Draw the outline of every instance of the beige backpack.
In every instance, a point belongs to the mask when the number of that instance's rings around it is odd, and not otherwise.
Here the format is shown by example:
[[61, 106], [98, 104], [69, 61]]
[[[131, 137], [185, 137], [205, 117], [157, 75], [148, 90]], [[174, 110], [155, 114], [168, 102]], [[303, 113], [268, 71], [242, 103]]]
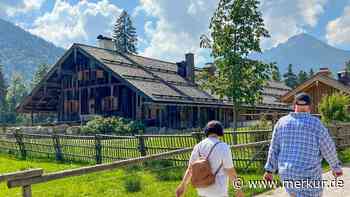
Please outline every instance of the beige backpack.
[[192, 163], [191, 166], [191, 174], [192, 172], [191, 181], [192, 185], [196, 188], [205, 188], [215, 183], [215, 177], [222, 167], [222, 163], [220, 166], [215, 172], [214, 174], [212, 173], [210, 163], [208, 159], [217, 144], [222, 143], [220, 142], [216, 142], [210, 150], [208, 156], [206, 157], [202, 157], [199, 152], [199, 159]]

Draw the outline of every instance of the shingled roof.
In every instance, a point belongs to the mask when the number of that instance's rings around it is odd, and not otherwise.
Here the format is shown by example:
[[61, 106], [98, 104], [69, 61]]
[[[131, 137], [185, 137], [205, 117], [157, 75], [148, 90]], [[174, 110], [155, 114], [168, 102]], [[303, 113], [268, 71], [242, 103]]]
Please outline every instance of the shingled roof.
[[229, 103], [225, 102], [210, 95], [206, 92], [202, 90], [196, 85], [182, 77], [177, 72], [177, 64], [175, 63], [163, 61], [132, 54], [122, 54], [117, 52], [102, 48], [80, 44], [74, 44], [74, 46], [81, 49], [112, 70], [116, 74], [120, 76], [136, 88], [156, 102], [170, 102], [191, 103], [217, 105], [229, 105]]
[[[134, 89], [151, 99], [152, 102], [192, 104], [204, 105], [225, 106], [231, 107], [233, 105], [226, 100], [222, 100], [200, 89], [198, 85], [190, 81], [178, 74], [178, 67], [177, 63], [169, 62], [141, 56], [132, 54], [123, 54], [112, 50], [81, 44], [74, 44], [51, 69], [48, 74], [30, 94], [16, 109], [20, 112], [29, 112], [33, 110], [38, 111], [53, 111], [57, 110], [57, 96], [50, 96], [44, 99], [44, 94], [48, 85], [54, 86], [52, 91], [59, 91], [60, 84], [52, 84], [52, 81], [59, 83], [58, 76], [59, 64], [75, 49], [80, 50], [103, 65], [107, 69], [127, 83]], [[279, 102], [279, 97], [289, 91], [290, 89], [279, 82], [270, 81], [268, 86], [264, 87], [263, 101], [254, 107], [272, 108], [279, 109], [289, 109], [288, 105]], [[50, 81], [48, 79], [55, 79]], [[253, 107], [248, 105], [246, 107]]]
[[[279, 81], [269, 80], [265, 86], [264, 85], [262, 96], [262, 101], [254, 106], [248, 105], [248, 104], [243, 106], [246, 107], [254, 107], [272, 109], [290, 110], [291, 106], [287, 103], [283, 103], [280, 99], [281, 97], [291, 90], [291, 88], [287, 86], [282, 82]], [[197, 76], [203, 69], [200, 68], [196, 68], [195, 72]], [[200, 84], [201, 82], [200, 81], [196, 81], [196, 83]]]

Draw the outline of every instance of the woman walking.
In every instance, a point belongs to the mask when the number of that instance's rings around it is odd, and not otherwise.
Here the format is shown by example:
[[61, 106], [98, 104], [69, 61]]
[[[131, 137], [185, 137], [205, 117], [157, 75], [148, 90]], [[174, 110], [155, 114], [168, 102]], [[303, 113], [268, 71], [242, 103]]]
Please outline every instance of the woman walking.
[[[219, 137], [224, 135], [224, 130], [222, 124], [217, 121], [210, 121], [207, 125], [204, 131], [207, 138], [203, 140], [194, 147], [189, 161], [189, 165], [181, 182], [176, 191], [176, 196], [181, 197], [186, 190], [189, 183], [191, 182], [193, 186], [197, 189], [197, 192], [200, 197], [228, 197], [228, 184], [231, 183], [235, 186], [234, 182], [237, 181], [237, 175], [234, 166], [233, 167], [232, 154], [230, 148], [227, 144], [219, 140]], [[236, 189], [236, 197], [242, 197], [243, 193], [240, 189]]]

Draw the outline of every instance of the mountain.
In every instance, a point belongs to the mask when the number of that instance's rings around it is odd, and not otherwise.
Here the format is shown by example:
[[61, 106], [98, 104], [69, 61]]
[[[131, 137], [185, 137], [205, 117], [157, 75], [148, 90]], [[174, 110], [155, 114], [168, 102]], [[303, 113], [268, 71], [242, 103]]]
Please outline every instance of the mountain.
[[281, 73], [286, 72], [288, 64], [292, 64], [295, 74], [300, 70], [309, 71], [312, 67], [316, 71], [322, 67], [328, 67], [333, 73], [339, 71], [343, 69], [346, 61], [350, 60], [350, 51], [341, 50], [331, 46], [312, 36], [307, 34], [300, 34], [290, 38], [284, 43], [282, 43], [275, 47], [265, 51], [261, 54], [253, 54], [250, 56], [254, 59], [258, 59], [267, 62], [276, 62], [280, 69]]
[[7, 78], [11, 76], [15, 71], [23, 75], [25, 79], [30, 80], [38, 65], [43, 64], [53, 64], [64, 53], [64, 49], [57, 47], [51, 43], [46, 41], [43, 39], [31, 34], [19, 27], [11, 23], [4, 20], [0, 19], [0, 64], [4, 66], [5, 73]]

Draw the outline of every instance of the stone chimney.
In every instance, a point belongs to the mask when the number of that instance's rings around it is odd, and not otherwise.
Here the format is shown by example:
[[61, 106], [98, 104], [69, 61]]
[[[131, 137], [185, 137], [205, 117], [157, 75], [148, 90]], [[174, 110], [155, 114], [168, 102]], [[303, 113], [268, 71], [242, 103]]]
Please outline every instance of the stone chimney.
[[345, 69], [337, 73], [338, 77], [338, 81], [339, 81], [345, 85], [350, 85], [350, 75], [349, 71], [346, 70], [348, 69]]
[[194, 76], [195, 78], [194, 67], [195, 69], [194, 60], [194, 54], [192, 53], [188, 53], [186, 54], [185, 55], [186, 72], [186, 79], [187, 79], [192, 82], [194, 83], [195, 80]]
[[332, 74], [330, 70], [326, 67], [322, 68], [320, 68], [319, 72], [316, 74], [326, 76], [328, 77], [331, 77]]
[[185, 61], [179, 62], [177, 63], [178, 67], [178, 74], [186, 79], [191, 82], [194, 83], [195, 81], [194, 58], [194, 54], [192, 53], [189, 53], [185, 54]]
[[106, 37], [102, 35], [99, 35], [97, 38], [97, 43], [99, 48], [102, 48], [110, 50], [116, 50], [115, 45], [115, 44], [112, 39], [113, 38]]

